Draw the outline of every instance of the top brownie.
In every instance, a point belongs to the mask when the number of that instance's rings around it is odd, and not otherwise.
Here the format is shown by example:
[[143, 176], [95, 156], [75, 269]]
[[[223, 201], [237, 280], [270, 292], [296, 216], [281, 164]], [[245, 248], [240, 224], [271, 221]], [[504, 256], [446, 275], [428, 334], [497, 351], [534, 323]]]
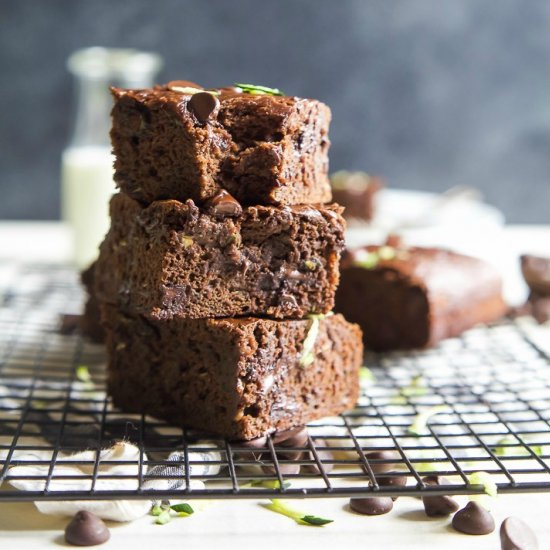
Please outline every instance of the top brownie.
[[164, 86], [139, 90], [112, 89], [115, 103], [112, 113], [113, 123], [111, 137], [115, 158], [115, 181], [122, 191], [143, 204], [162, 199], [192, 200], [200, 204], [225, 189], [244, 205], [286, 205], [330, 202], [331, 192], [328, 177], [328, 129], [331, 116], [330, 109], [319, 101], [273, 94], [270, 90], [266, 94], [261, 90], [233, 87], [207, 91], [188, 81], [173, 81]]

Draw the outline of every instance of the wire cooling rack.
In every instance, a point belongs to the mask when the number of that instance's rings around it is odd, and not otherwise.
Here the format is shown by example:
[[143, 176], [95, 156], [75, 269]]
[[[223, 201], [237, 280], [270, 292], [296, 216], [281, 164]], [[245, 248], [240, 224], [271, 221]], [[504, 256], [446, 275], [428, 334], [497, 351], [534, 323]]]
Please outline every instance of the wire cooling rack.
[[[493, 327], [475, 329], [432, 350], [408, 353], [373, 354], [366, 357], [360, 402], [354, 411], [309, 425], [307, 442], [296, 447], [282, 447], [269, 438], [260, 450], [178, 428], [153, 418], [116, 411], [105, 394], [105, 359], [102, 347], [86, 341], [78, 334], [62, 335], [59, 330], [60, 314], [81, 312], [82, 294], [75, 272], [65, 266], [0, 266], [0, 500], [50, 500], [111, 499], [312, 497], [378, 495], [466, 494], [483, 492], [483, 486], [470, 483], [469, 474], [479, 471], [489, 472], [501, 492], [550, 491], [550, 356], [531, 341], [521, 324], [510, 321]], [[450, 481], [444, 487], [426, 484], [422, 479], [429, 474], [442, 474]], [[395, 455], [384, 459], [369, 456], [373, 450], [391, 450]]]

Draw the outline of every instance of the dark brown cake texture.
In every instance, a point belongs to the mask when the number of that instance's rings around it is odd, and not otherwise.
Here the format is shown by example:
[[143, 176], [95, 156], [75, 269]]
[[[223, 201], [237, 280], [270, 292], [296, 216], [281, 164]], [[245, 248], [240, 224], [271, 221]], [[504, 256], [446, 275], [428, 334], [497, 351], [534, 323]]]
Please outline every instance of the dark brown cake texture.
[[349, 172], [344, 170], [333, 173], [330, 178], [334, 203], [335, 202], [344, 207], [344, 218], [369, 221], [374, 217], [375, 211], [375, 199], [378, 193], [384, 186], [381, 178], [375, 176], [371, 176], [364, 172]]
[[344, 240], [344, 223], [338, 205], [273, 207], [263, 206], [241, 208], [235, 201], [227, 200], [212, 204], [200, 209], [193, 202], [157, 201], [145, 207], [122, 193], [111, 199], [111, 228], [101, 247], [96, 272], [96, 292], [100, 300], [155, 319], [176, 317], [195, 318], [231, 317], [249, 315], [276, 318], [303, 318], [312, 313], [326, 313], [332, 309], [339, 276], [338, 264]]
[[422, 348], [433, 345], [445, 338], [456, 336], [476, 324], [493, 322], [505, 314], [506, 306], [503, 300], [501, 278], [494, 268], [484, 261], [442, 249], [413, 247], [369, 246], [344, 253], [341, 266], [341, 282], [337, 291], [335, 309], [351, 321], [359, 324], [363, 330], [365, 347], [378, 351], [400, 349]]
[[278, 91], [260, 87], [228, 87], [208, 91], [193, 83], [185, 81], [173, 81], [164, 86], [140, 90], [111, 89], [115, 102], [112, 114], [111, 138], [115, 157], [115, 180], [122, 191], [145, 204], [160, 199], [194, 200], [198, 205], [225, 189], [244, 205], [285, 205], [330, 202], [331, 194], [328, 178], [328, 130], [331, 114], [327, 106], [316, 100], [284, 96]]
[[123, 313], [113, 306], [104, 306], [103, 313], [107, 330], [108, 370], [108, 386], [114, 405], [127, 412], [143, 412], [166, 420], [172, 424], [187, 426], [236, 440], [250, 440], [274, 432], [300, 426], [323, 416], [339, 414], [355, 404], [358, 394], [359, 369], [362, 363], [361, 331], [356, 325], [346, 322], [341, 315], [319, 316], [310, 319], [281, 321], [250, 317], [238, 319], [179, 319], [151, 321], [138, 315]]

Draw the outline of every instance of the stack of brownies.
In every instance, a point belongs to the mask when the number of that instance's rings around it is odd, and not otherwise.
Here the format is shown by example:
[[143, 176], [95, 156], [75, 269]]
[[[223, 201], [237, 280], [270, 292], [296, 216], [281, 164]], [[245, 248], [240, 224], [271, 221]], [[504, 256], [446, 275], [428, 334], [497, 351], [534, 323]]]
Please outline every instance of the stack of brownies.
[[247, 85], [209, 90], [187, 81], [176, 81], [147, 90], [112, 90], [115, 101], [111, 136], [115, 158], [115, 178], [120, 191], [110, 202], [111, 228], [104, 241], [95, 268], [95, 293], [100, 305], [108, 352], [108, 387], [115, 406], [129, 412], [143, 412], [179, 424], [218, 434], [233, 440], [248, 440], [295, 427], [323, 416], [337, 414], [353, 406], [358, 396], [358, 371], [362, 361], [362, 341], [360, 329], [331, 311], [339, 278], [339, 260], [344, 241], [344, 223], [339, 205], [331, 204], [327, 156], [330, 109], [319, 101], [284, 96], [277, 90]]

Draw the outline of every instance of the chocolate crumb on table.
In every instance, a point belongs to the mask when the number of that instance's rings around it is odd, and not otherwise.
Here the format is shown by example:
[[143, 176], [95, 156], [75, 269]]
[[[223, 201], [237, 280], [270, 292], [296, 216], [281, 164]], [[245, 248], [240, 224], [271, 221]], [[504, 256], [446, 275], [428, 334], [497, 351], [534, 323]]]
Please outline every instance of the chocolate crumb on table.
[[328, 177], [328, 129], [331, 117], [330, 109], [319, 101], [275, 94], [270, 91], [258, 94], [251, 90], [237, 86], [206, 90], [194, 83], [174, 81], [162, 86], [140, 90], [111, 89], [115, 102], [112, 112], [113, 123], [111, 137], [115, 158], [115, 181], [123, 192], [144, 203], [167, 198], [183, 201], [191, 199], [200, 205], [224, 188], [244, 205], [285, 205], [330, 202], [331, 192]]
[[341, 280], [337, 290], [335, 310], [341, 313], [348, 319], [359, 324], [363, 330], [365, 347], [377, 351], [422, 348], [434, 345], [444, 338], [457, 336], [477, 324], [494, 322], [505, 314], [506, 308], [502, 295], [502, 284], [500, 276], [492, 266], [481, 260], [443, 249], [414, 247], [393, 247], [385, 245], [364, 247], [344, 252], [341, 264]]
[[111, 199], [111, 229], [101, 246], [96, 272], [95, 292], [100, 300], [144, 315], [153, 319], [177, 317], [196, 318], [229, 317], [247, 315], [268, 316], [272, 318], [304, 318], [309, 314], [330, 312], [339, 278], [339, 260], [344, 241], [344, 223], [338, 206], [292, 206], [286, 207], [260, 206], [238, 209], [225, 197], [218, 202], [199, 209], [191, 200], [183, 203], [174, 200], [157, 201], [145, 207], [122, 193]]

